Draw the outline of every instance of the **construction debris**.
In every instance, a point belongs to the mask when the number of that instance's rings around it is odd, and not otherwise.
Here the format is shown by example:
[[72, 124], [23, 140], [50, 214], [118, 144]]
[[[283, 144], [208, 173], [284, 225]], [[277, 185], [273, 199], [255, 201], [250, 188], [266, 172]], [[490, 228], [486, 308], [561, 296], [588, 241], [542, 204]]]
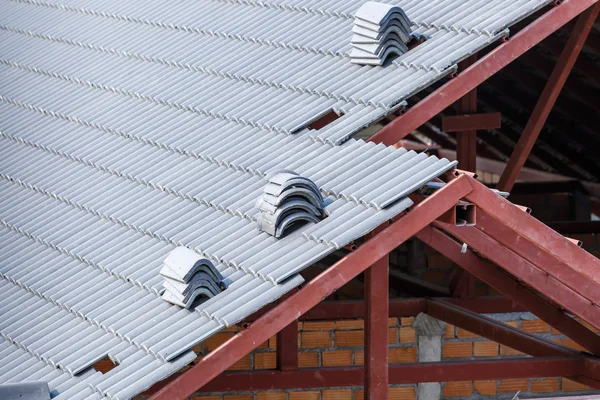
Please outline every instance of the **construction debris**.
[[164, 279], [163, 286], [165, 290], [162, 294], [162, 298], [167, 301], [185, 308], [190, 308], [198, 297], [211, 298], [226, 289], [226, 285], [221, 274], [215, 267], [211, 261], [198, 255], [196, 252], [185, 247], [177, 247], [168, 255], [160, 272]]
[[323, 206], [323, 198], [319, 189], [310, 179], [303, 177], [292, 171], [277, 171], [271, 175], [270, 179], [256, 205], [261, 212], [258, 217], [259, 229], [277, 238], [281, 237], [291, 228], [305, 222], [319, 222], [324, 213]]
[[352, 31], [354, 34], [351, 41], [352, 47], [350, 54], [352, 63], [367, 65], [382, 65], [391, 54], [402, 55], [408, 51], [408, 44], [411, 39], [411, 22], [404, 12], [400, 7], [382, 3], [370, 1], [365, 3], [356, 13]]

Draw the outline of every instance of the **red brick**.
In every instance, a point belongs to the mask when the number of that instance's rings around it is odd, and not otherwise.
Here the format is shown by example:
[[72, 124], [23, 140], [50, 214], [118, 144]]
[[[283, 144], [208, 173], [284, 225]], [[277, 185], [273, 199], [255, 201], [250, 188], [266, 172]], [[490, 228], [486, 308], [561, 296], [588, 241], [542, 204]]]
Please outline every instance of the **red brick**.
[[542, 392], [546, 393], [557, 392], [559, 391], [559, 383], [558, 378], [545, 378], [547, 379], [535, 380], [531, 380], [531, 392]]
[[361, 389], [359, 389], [354, 391], [354, 400], [364, 400], [364, 391]]
[[467, 357], [471, 357], [473, 353], [473, 342], [453, 342], [444, 344], [443, 349], [443, 356], [446, 357], [452, 358]]
[[581, 324], [585, 326], [585, 327], [593, 332], [598, 333], [600, 333], [600, 330], [596, 328], [587, 322], [585, 321], [581, 321]]
[[362, 350], [355, 350], [354, 353], [354, 365], [364, 365], [364, 351]]
[[298, 355], [298, 360], [299, 368], [319, 367], [319, 353], [317, 352], [300, 352]]
[[272, 349], [276, 349], [277, 345], [277, 336], [275, 335], [269, 339], [268, 342], [268, 348]]
[[318, 391], [300, 391], [296, 392], [290, 392], [289, 395], [289, 400], [319, 400], [320, 398], [320, 392]]
[[352, 365], [352, 350], [338, 350], [336, 351], [326, 351], [321, 353], [322, 360], [322, 364], [324, 367], [337, 366], [347, 366]]
[[322, 391], [322, 400], [352, 400], [352, 391], [349, 389], [327, 389]]
[[479, 338], [479, 336], [469, 331], [465, 330], [461, 328], [458, 328], [457, 331], [457, 336], [460, 338]]
[[415, 400], [416, 395], [415, 392], [415, 388], [411, 386], [405, 387], [390, 387], [388, 391], [388, 400]]
[[287, 393], [285, 392], [262, 392], [256, 394], [256, 400], [287, 400]]
[[549, 331], [549, 326], [546, 322], [539, 320], [535, 320], [533, 321], [521, 321], [521, 323], [520, 328], [525, 331], [531, 333], [548, 333]]
[[228, 370], [250, 370], [251, 368], [251, 358], [249, 354], [248, 354], [231, 366]]
[[414, 328], [408, 327], [401, 327], [399, 330], [400, 342], [401, 344], [408, 343], [415, 343], [416, 341], [416, 333]]
[[483, 395], [496, 395], [496, 390], [497, 382], [493, 380], [487, 380], [483, 381], [477, 381], [473, 382], [474, 388], [474, 390]]
[[252, 394], [232, 394], [230, 395], [226, 395], [224, 396], [224, 400], [254, 400], [254, 395]]
[[516, 393], [519, 391], [523, 392], [527, 391], [528, 385], [528, 379], [508, 379], [506, 380], [501, 380], [498, 389], [498, 393], [505, 393], [507, 392], [512, 393]]
[[276, 352], [262, 352], [260, 353], [254, 353], [254, 369], [276, 369]]
[[583, 391], [587, 391], [591, 389], [591, 388], [587, 386], [571, 380], [566, 378], [562, 378], [562, 391], [567, 392]]
[[577, 343], [571, 339], [567, 338], [563, 338], [565, 339], [562, 339], [562, 344], [567, 347], [580, 351], [587, 351], [587, 350]]
[[342, 331], [336, 330], [334, 334], [335, 338], [335, 347], [362, 347], [364, 344], [364, 330]]
[[473, 391], [472, 383], [469, 381], [459, 382], [448, 382], [444, 384], [443, 391], [443, 397], [449, 397], [470, 396]]
[[414, 317], [402, 317], [401, 319], [400, 317], [401, 326], [411, 326], [414, 321]]
[[333, 321], [306, 321], [303, 326], [303, 330], [306, 331], [330, 331], [334, 329], [334, 325], [335, 325]]
[[511, 356], [522, 355], [525, 354], [519, 351], [504, 345], [500, 345], [500, 355], [503, 356]]
[[474, 356], [479, 357], [493, 357], [498, 356], [499, 352], [499, 347], [498, 343], [492, 342], [474, 342]]
[[416, 347], [407, 347], [405, 348], [392, 348], [388, 349], [388, 356], [390, 364], [415, 362], [417, 361], [417, 351]]
[[210, 395], [212, 396], [194, 396], [189, 398], [189, 400], [221, 400], [221, 396], [214, 396]]
[[301, 348], [330, 348], [332, 345], [331, 340], [331, 336], [329, 331], [316, 331], [312, 332], [302, 332], [301, 337]]
[[388, 328], [388, 344], [397, 344], [398, 340], [398, 334], [397, 329], [399, 328], [393, 327], [392, 328]]
[[455, 326], [450, 324], [446, 324], [445, 327], [445, 332], [444, 337], [448, 339], [449, 338], [455, 338]]
[[556, 335], [561, 335], [562, 333], [553, 327], [549, 327], [551, 328], [551, 334]]
[[335, 329], [340, 330], [357, 330], [364, 329], [364, 321], [362, 320], [338, 320], [340, 321], [336, 321], [335, 328]]
[[388, 317], [388, 327], [396, 327], [398, 324], [398, 318], [394, 317], [390, 317], [389, 319]]
[[204, 341], [204, 347], [206, 351], [211, 351], [215, 349], [222, 344], [234, 336], [234, 333], [218, 333], [208, 338]]

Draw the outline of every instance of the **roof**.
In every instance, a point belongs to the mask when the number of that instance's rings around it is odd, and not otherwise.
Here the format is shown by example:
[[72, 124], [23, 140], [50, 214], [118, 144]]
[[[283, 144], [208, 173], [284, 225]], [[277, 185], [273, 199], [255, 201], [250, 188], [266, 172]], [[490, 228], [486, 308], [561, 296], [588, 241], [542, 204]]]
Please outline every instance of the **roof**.
[[[3, 361], [20, 367], [1, 371], [0, 382], [46, 381], [59, 399], [129, 398], [194, 360], [193, 346], [224, 327], [235, 323], [303, 282], [298, 272], [395, 216], [412, 204], [407, 195], [454, 166], [450, 161], [349, 138], [361, 128], [402, 106], [404, 98], [453, 71], [457, 62], [505, 34], [504, 29], [549, 1], [519, 0], [506, 7], [503, 1], [398, 2], [429, 40], [383, 67], [362, 67], [348, 62], [353, 14], [362, 1], [298, 3], [199, 1], [100, 1], [66, 0], [60, 1], [2, 0], [0, 16], [0, 274], [0, 330]], [[267, 173], [279, 169], [292, 170], [314, 181], [326, 198], [327, 219], [308, 225], [279, 240], [257, 229], [255, 203], [267, 181]], [[191, 312], [171, 305], [158, 298], [163, 283], [159, 271], [166, 254], [181, 244], [208, 257], [231, 286]], [[307, 128], [310, 123], [331, 111], [344, 115], [321, 129]], [[105, 375], [90, 368], [91, 364], [108, 356], [119, 364]]]
[[[600, 88], [600, 67], [600, 24], [597, 20], [592, 28], [565, 85], [540, 133], [526, 164], [527, 167], [589, 182], [599, 182], [600, 164], [596, 150], [600, 144], [596, 120], [600, 105], [595, 99]], [[561, 53], [576, 22], [572, 21], [559, 29], [522, 56], [512, 62], [478, 87], [478, 107], [481, 112], [500, 112], [502, 116], [502, 128], [485, 132], [477, 137], [479, 154], [490, 159], [503, 162], [508, 160]], [[452, 149], [456, 147], [452, 135], [441, 135], [440, 145]], [[511, 28], [512, 35], [529, 24], [536, 17], [530, 16]], [[427, 131], [421, 131], [426, 135], [435, 141], [435, 137]], [[440, 129], [442, 127], [437, 117], [434, 121]]]

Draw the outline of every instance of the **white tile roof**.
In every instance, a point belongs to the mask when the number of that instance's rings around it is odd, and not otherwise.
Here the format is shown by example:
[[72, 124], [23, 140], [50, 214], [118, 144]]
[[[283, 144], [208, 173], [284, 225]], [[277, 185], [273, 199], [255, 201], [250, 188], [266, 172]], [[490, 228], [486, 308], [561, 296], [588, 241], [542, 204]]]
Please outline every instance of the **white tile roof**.
[[[352, 134], [401, 106], [406, 97], [446, 75], [458, 61], [493, 41], [506, 27], [545, 4], [546, 0], [489, 1], [439, 0], [397, 2], [430, 40], [383, 67], [360, 67], [348, 61], [353, 14], [363, 1], [240, 1], [184, 0], [168, 1], [0, 0], [0, 311], [0, 353], [5, 364], [21, 367], [0, 369], [0, 383], [44, 379], [61, 399], [129, 398], [189, 363], [195, 356], [190, 347], [226, 326], [233, 324], [303, 282], [297, 272], [408, 208], [408, 194], [454, 165], [446, 160], [350, 139]], [[267, 181], [268, 172], [278, 169], [292, 170], [313, 180], [327, 198], [329, 218], [278, 240], [257, 230], [255, 203]], [[192, 312], [167, 303], [157, 296], [163, 282], [159, 272], [166, 254], [182, 244], [208, 257], [231, 286]], [[308, 130], [306, 125], [332, 110], [345, 115], [320, 130]], [[120, 365], [104, 375], [87, 367], [108, 354]]]

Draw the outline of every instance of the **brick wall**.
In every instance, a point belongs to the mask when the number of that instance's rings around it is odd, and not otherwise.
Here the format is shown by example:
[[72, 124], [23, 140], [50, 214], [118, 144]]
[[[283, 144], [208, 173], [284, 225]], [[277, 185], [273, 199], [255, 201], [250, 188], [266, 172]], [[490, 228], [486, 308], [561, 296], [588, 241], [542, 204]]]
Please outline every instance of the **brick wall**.
[[[363, 365], [364, 356], [363, 347], [364, 333], [362, 320], [345, 320], [339, 321], [298, 322], [299, 368]], [[471, 399], [512, 399], [518, 391], [520, 399], [572, 394], [585, 394], [592, 393], [589, 388], [568, 379], [551, 377], [543, 379], [518, 379], [454, 382], [442, 383], [442, 395], [444, 399], [458, 400]], [[406, 243], [390, 256], [391, 265], [426, 281], [442, 286], [446, 286], [455, 267], [451, 262], [421, 242], [415, 240]], [[443, 360], [462, 360], [489, 359], [503, 357], [523, 357], [519, 352], [477, 336], [469, 332], [447, 324], [443, 340]], [[245, 393], [198, 393], [190, 399], [197, 400], [356, 400], [363, 399], [362, 387], [310, 389]], [[389, 363], [417, 362], [418, 353], [415, 331], [412, 327], [413, 318], [389, 318]], [[529, 313], [491, 314], [494, 319], [576, 349], [581, 350], [578, 345]], [[276, 362], [276, 338], [273, 337], [234, 365], [229, 370], [253, 370], [274, 369]], [[234, 335], [239, 330], [236, 326], [220, 332], [194, 348], [199, 359]], [[392, 385], [390, 389], [390, 400], [416, 400], [416, 385]], [[594, 254], [600, 257], [600, 243], [595, 235], [572, 235], [584, 242], [584, 247]], [[481, 296], [498, 294], [491, 288], [478, 281], [476, 285], [476, 295]]]
[[[493, 398], [505, 398], [512, 399], [516, 393], [520, 391], [519, 398], [532, 398], [542, 396], [593, 393], [590, 388], [565, 378], [549, 378], [493, 380], [466, 382], [448, 382], [443, 385], [443, 397], [449, 399], [472, 398], [478, 399]], [[459, 360], [522, 357], [525, 355], [513, 349], [485, 339], [465, 330], [446, 324], [443, 346], [443, 360]], [[530, 313], [510, 313], [508, 314], [493, 314], [488, 316], [511, 326], [578, 350], [583, 350], [579, 345], [538, 319]], [[584, 324], [589, 328], [597, 332], [590, 325]]]
[[[362, 345], [364, 333], [362, 320], [303, 322], [298, 323], [299, 347], [299, 368], [362, 365], [364, 355]], [[518, 391], [520, 399], [563, 394], [586, 394], [593, 393], [590, 388], [565, 378], [548, 378], [492, 380], [442, 383], [442, 399], [458, 400], [467, 399], [512, 399]], [[480, 337], [470, 332], [447, 324], [443, 340], [443, 360], [475, 360], [524, 356], [520, 352]], [[356, 400], [363, 399], [362, 387], [346, 388], [311, 389], [244, 393], [198, 393], [190, 400]], [[389, 363], [417, 362], [416, 334], [412, 326], [412, 318], [389, 318]], [[506, 324], [540, 336], [575, 349], [582, 350], [578, 345], [529, 313], [511, 313], [507, 314], [492, 314], [488, 316]], [[236, 364], [232, 369], [275, 369], [275, 337]], [[391, 385], [389, 400], [416, 400], [416, 385]], [[226, 332], [217, 335], [197, 347], [197, 351], [206, 352], [228, 338], [233, 332]]]

